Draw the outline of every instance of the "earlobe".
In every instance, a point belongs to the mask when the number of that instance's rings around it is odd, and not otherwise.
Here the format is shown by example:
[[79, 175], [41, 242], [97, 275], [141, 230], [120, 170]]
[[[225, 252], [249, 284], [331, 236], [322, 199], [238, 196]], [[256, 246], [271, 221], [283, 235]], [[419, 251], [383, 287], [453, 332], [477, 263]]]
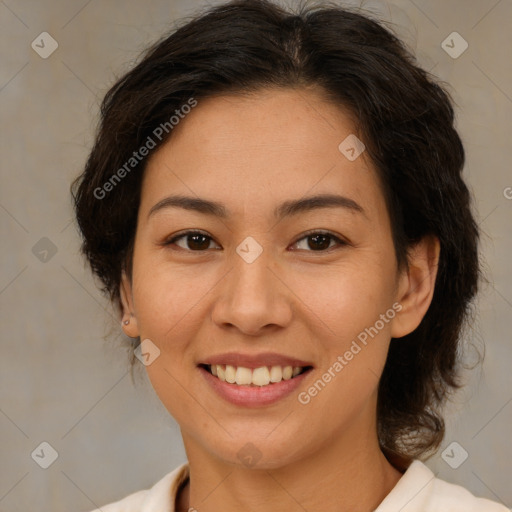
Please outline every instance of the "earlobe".
[[430, 235], [425, 237], [410, 249], [408, 255], [408, 266], [403, 272], [399, 279], [398, 294], [398, 300], [402, 308], [393, 321], [391, 336], [395, 338], [403, 337], [416, 329], [425, 315], [431, 303], [434, 292], [440, 253], [440, 243], [437, 237]]
[[131, 283], [129, 278], [123, 270], [120, 286], [120, 298], [123, 312], [122, 327], [123, 330], [126, 335], [132, 338], [137, 338], [139, 335], [139, 331], [134, 308]]

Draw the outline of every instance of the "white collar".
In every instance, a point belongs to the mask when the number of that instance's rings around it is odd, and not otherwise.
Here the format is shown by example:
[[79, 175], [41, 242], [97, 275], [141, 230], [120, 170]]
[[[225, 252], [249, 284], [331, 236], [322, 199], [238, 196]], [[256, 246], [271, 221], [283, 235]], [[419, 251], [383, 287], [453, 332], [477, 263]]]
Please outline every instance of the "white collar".
[[[374, 512], [450, 512], [454, 511], [475, 512], [511, 512], [505, 506], [483, 498], [478, 498], [473, 495], [464, 487], [446, 482], [437, 478], [431, 470], [422, 462], [415, 459], [409, 466], [398, 482], [380, 504]], [[145, 492], [137, 512], [175, 512], [175, 502], [179, 487], [189, 478], [189, 466], [188, 461], [166, 475], [151, 488]]]

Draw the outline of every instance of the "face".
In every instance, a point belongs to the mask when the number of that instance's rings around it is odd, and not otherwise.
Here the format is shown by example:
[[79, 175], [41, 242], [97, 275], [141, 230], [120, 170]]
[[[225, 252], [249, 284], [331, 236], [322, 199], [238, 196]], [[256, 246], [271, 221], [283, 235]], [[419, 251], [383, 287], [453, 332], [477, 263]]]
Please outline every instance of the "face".
[[[202, 100], [173, 130], [172, 138], [151, 157], [144, 176], [134, 249], [132, 277], [123, 279], [122, 294], [125, 314], [134, 314], [125, 330], [130, 337], [141, 336], [152, 362], [145, 367], [156, 393], [180, 426], [186, 447], [218, 460], [241, 465], [249, 454], [260, 467], [278, 467], [329, 449], [334, 439], [353, 439], [374, 431], [378, 380], [382, 372], [391, 336], [400, 337], [417, 326], [425, 309], [411, 307], [412, 275], [398, 272], [388, 213], [379, 181], [364, 152], [352, 161], [338, 147], [354, 130], [348, 115], [312, 90], [274, 89], [243, 96], [224, 96]], [[177, 204], [173, 196], [189, 197], [190, 201]], [[239, 384], [221, 381], [224, 369], [228, 380], [238, 379]], [[215, 208], [198, 200], [216, 203]]]

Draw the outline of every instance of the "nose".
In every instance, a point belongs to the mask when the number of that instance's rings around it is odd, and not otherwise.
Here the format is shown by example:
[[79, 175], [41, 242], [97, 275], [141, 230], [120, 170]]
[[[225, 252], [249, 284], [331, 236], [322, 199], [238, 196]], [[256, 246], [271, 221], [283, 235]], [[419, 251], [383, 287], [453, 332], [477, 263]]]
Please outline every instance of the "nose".
[[218, 294], [212, 312], [212, 319], [215, 324], [224, 329], [236, 329], [245, 335], [256, 336], [286, 327], [291, 322], [292, 314], [291, 299], [293, 295], [283, 282], [284, 280], [278, 266], [271, 264], [270, 257], [264, 252], [252, 263], [246, 262], [235, 253], [233, 260], [234, 266], [226, 275], [218, 288]]

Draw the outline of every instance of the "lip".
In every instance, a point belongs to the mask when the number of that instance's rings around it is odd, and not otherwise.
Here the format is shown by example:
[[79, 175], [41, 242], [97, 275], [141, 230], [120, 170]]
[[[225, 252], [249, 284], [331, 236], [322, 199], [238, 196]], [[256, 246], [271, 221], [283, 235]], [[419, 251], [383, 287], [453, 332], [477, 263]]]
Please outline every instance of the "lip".
[[[204, 367], [198, 365], [198, 369], [207, 383], [220, 397], [234, 405], [253, 408], [271, 405], [288, 396], [300, 386], [303, 381], [310, 373], [312, 368], [299, 375], [288, 380], [283, 380], [278, 383], [270, 384], [266, 386], [251, 386], [234, 384], [222, 381], [213, 375]], [[301, 366], [300, 364], [295, 366]]]
[[312, 363], [283, 355], [274, 353], [262, 353], [253, 355], [238, 353], [225, 353], [212, 356], [200, 362], [200, 364], [211, 365], [223, 365], [240, 366], [253, 369], [265, 366], [301, 366], [299, 367], [313, 366]]

